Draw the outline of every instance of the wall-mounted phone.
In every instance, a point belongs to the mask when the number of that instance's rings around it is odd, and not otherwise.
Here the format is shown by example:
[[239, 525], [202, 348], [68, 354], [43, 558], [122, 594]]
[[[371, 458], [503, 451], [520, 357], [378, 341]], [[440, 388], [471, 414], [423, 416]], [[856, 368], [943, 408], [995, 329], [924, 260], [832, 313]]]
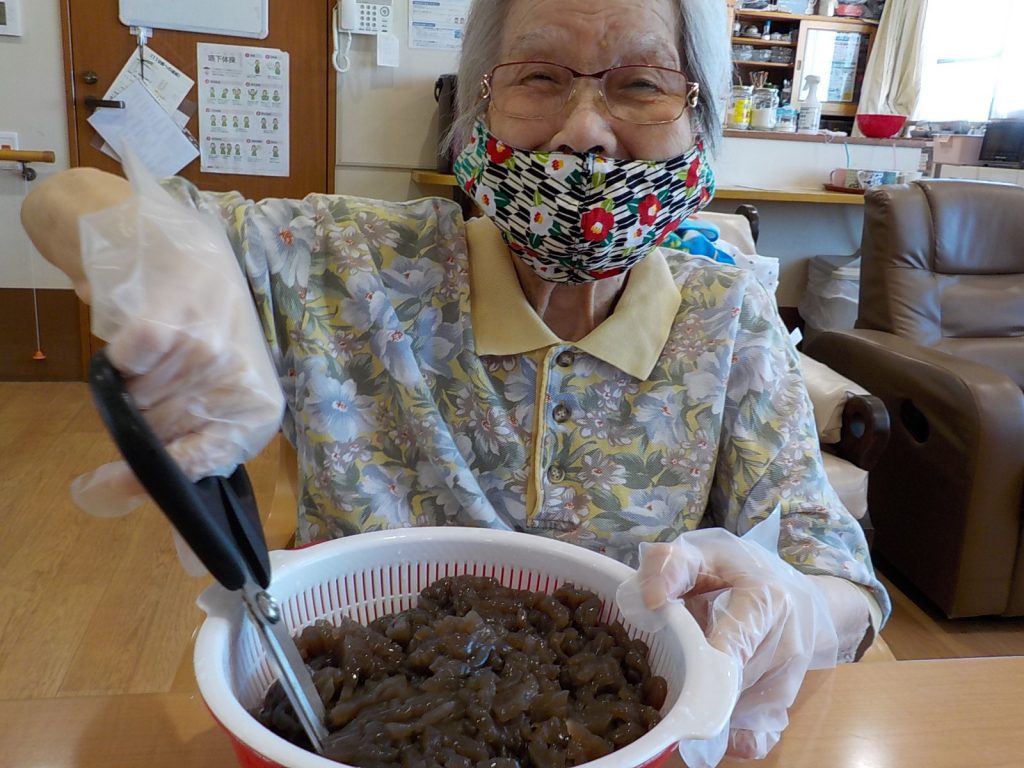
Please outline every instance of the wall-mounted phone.
[[338, 24], [340, 31], [346, 31], [355, 34], [384, 34], [390, 32], [391, 28], [392, 6], [388, 4], [357, 2], [353, 0], [339, 0]]
[[[349, 55], [353, 34], [375, 35], [378, 49], [378, 66], [398, 66], [398, 47], [397, 38], [391, 34], [393, 10], [391, 3], [366, 3], [353, 0], [337, 0], [333, 14], [333, 32], [334, 48], [331, 61], [335, 69], [340, 73], [346, 73], [352, 64]], [[391, 57], [386, 60], [381, 56], [385, 53]]]

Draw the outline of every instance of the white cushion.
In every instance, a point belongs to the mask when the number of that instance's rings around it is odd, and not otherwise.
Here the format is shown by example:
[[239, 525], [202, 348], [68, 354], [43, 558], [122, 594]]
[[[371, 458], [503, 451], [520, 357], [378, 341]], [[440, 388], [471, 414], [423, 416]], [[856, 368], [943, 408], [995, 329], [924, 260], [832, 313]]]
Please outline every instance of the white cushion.
[[823, 464], [830, 483], [845, 506], [855, 518], [860, 519], [864, 516], [867, 510], [867, 500], [868, 472], [845, 460], [841, 459], [830, 453], [823, 452]]
[[869, 394], [865, 389], [821, 363], [800, 353], [801, 364], [807, 389], [812, 403], [819, 438], [824, 444], [836, 444], [840, 438], [843, 411], [846, 401], [852, 396]]

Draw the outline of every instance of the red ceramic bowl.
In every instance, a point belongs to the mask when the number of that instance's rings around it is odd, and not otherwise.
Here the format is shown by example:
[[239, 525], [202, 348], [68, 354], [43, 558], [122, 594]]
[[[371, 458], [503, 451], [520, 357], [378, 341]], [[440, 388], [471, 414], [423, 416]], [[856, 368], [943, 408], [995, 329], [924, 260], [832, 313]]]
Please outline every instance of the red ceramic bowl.
[[898, 134], [906, 122], [906, 116], [890, 114], [856, 114], [857, 125], [866, 137], [883, 139], [892, 137]]

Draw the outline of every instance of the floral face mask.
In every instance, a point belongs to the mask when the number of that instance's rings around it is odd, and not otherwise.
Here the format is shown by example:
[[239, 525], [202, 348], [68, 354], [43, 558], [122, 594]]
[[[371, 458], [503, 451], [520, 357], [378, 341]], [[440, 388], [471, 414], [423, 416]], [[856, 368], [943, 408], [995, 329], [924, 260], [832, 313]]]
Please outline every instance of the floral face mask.
[[585, 283], [621, 274], [636, 264], [663, 241], [682, 221], [706, 207], [714, 192], [714, 176], [700, 141], [689, 151], [668, 161], [622, 161], [593, 154], [528, 151], [506, 146], [490, 133], [483, 120], [478, 120], [469, 142], [453, 164], [458, 183], [500, 230], [508, 247], [543, 279], [552, 282]]

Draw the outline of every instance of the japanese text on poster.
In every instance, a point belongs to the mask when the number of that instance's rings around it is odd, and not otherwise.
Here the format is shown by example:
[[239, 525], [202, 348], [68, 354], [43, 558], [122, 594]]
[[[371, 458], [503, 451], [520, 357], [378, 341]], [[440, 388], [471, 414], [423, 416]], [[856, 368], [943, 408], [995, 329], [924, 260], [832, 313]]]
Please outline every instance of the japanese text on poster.
[[468, 13], [469, 0], [410, 0], [409, 21], [409, 48], [456, 50], [461, 49], [463, 31]]
[[252, 175], [285, 176], [289, 175], [289, 54], [281, 50], [255, 47], [199, 43], [197, 47], [201, 170], [207, 172]]

